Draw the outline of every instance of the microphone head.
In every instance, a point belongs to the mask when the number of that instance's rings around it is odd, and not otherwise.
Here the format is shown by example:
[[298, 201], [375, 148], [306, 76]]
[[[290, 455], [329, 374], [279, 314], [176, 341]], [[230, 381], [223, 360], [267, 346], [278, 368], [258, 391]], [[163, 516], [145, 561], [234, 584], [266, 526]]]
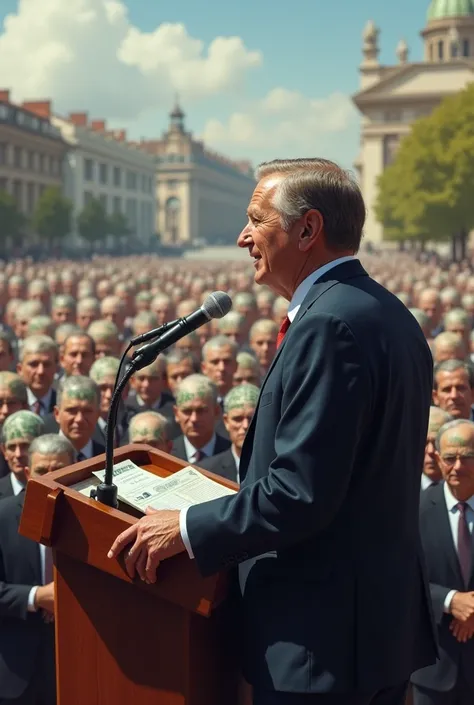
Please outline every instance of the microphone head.
[[206, 313], [209, 319], [220, 318], [224, 317], [232, 308], [232, 301], [229, 295], [221, 291], [216, 291], [207, 296], [202, 305], [202, 308]]

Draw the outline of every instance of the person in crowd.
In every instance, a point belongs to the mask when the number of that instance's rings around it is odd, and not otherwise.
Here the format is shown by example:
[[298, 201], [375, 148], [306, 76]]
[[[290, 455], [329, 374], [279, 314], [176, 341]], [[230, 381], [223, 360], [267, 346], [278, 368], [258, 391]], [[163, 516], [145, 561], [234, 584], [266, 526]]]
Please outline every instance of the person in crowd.
[[287, 315], [288, 309], [288, 301], [282, 296], [277, 296], [274, 301], [272, 311], [273, 315], [273, 319], [279, 328], [285, 319]]
[[429, 318], [431, 331], [429, 337], [434, 339], [443, 329], [441, 320], [442, 318], [442, 309], [439, 291], [433, 288], [427, 288], [420, 292], [418, 300], [418, 308], [422, 310]]
[[70, 295], [64, 294], [53, 297], [51, 308], [51, 315], [56, 325], [60, 325], [66, 323], [74, 323], [76, 318], [76, 300]]
[[[22, 536], [19, 532], [20, 519], [23, 507], [25, 492], [21, 492], [0, 501], [0, 702], [6, 705], [52, 705], [56, 702], [54, 624], [54, 590], [51, 549]], [[25, 467], [25, 475], [28, 480], [71, 465], [74, 461], [75, 451], [67, 439], [58, 436], [42, 435], [31, 441]]]
[[113, 296], [108, 296], [101, 301], [100, 306], [101, 319], [106, 320], [114, 324], [119, 331], [123, 333], [125, 324], [126, 314], [125, 306], [120, 297], [115, 295]]
[[95, 352], [96, 358], [107, 356], [108, 357], [116, 357], [120, 356], [121, 344], [118, 327], [112, 322], [108, 320], [95, 320], [89, 327], [87, 331], [88, 335], [95, 341]]
[[54, 409], [56, 402], [55, 376], [58, 369], [58, 347], [54, 340], [46, 336], [32, 336], [25, 339], [20, 354], [20, 360], [17, 366], [18, 373], [27, 386], [28, 402], [30, 410], [44, 418]]
[[27, 292], [27, 296], [28, 300], [40, 302], [44, 310], [49, 309], [50, 299], [50, 294], [48, 284], [45, 280], [41, 279], [33, 279], [28, 285]]
[[418, 308], [410, 308], [410, 313], [414, 316], [427, 339], [430, 339], [431, 329], [430, 320], [425, 312]]
[[27, 337], [34, 335], [45, 335], [51, 338], [54, 338], [56, 328], [54, 323], [51, 317], [46, 315], [39, 315], [34, 317], [29, 321], [27, 329], [26, 336]]
[[[106, 443], [106, 437], [108, 417], [114, 390], [116, 377], [119, 369], [120, 361], [118, 358], [110, 357], [103, 357], [96, 360], [92, 365], [89, 376], [97, 385], [100, 391], [101, 398], [100, 405], [100, 413], [97, 425], [98, 432], [94, 436], [104, 447]], [[127, 431], [127, 421], [125, 408], [122, 404], [118, 411], [114, 443], [115, 447], [125, 443]], [[127, 384], [122, 394], [122, 401], [125, 402], [128, 396], [129, 388]]]
[[131, 326], [131, 335], [134, 337], [147, 333], [149, 331], [158, 327], [158, 322], [156, 316], [151, 312], [147, 310], [142, 310], [132, 319]]
[[276, 345], [278, 332], [278, 328], [275, 322], [269, 319], [260, 319], [253, 324], [249, 332], [249, 339], [250, 347], [259, 362], [261, 376], [264, 377], [276, 353]]
[[100, 319], [100, 304], [99, 300], [92, 296], [88, 296], [79, 300], [77, 304], [76, 315], [76, 321], [77, 323], [83, 331], [87, 331], [90, 325], [95, 321]]
[[242, 314], [236, 311], [230, 311], [227, 315], [220, 319], [216, 319], [216, 334], [219, 336], [225, 336], [235, 343], [239, 348], [246, 343], [245, 332], [245, 320]]
[[169, 434], [169, 419], [157, 412], [153, 411], [143, 411], [132, 417], [129, 427], [129, 443], [137, 443], [146, 444], [166, 453], [171, 453], [172, 445], [172, 441]]
[[9, 468], [9, 474], [0, 479], [0, 499], [13, 495], [17, 495], [24, 489], [26, 482], [26, 469], [28, 461], [28, 450], [32, 440], [45, 433], [45, 425], [42, 418], [27, 410], [20, 410], [8, 417], [1, 428], [1, 441], [0, 448]]
[[[256, 302], [258, 310], [259, 317], [263, 319], [267, 319], [272, 318], [273, 314], [273, 305], [275, 300], [275, 296], [273, 292], [269, 289], [264, 289], [256, 293]], [[278, 322], [278, 329], [280, 325]]]
[[247, 291], [241, 290], [234, 295], [233, 300], [233, 309], [242, 315], [244, 318], [245, 323], [243, 333], [245, 337], [248, 337], [249, 330], [258, 317], [258, 310], [254, 294]]
[[469, 348], [472, 325], [473, 320], [471, 315], [461, 308], [455, 308], [445, 314], [443, 321], [444, 330], [458, 335], [464, 343], [467, 355]]
[[236, 359], [238, 350], [237, 344], [225, 336], [215, 336], [207, 341], [202, 350], [202, 360], [201, 367], [202, 373], [208, 377], [216, 386], [218, 391], [218, 403], [222, 405], [223, 399], [233, 386], [233, 378], [237, 368], [237, 363]]
[[173, 319], [174, 309], [170, 297], [165, 294], [161, 294], [154, 296], [150, 304], [150, 311], [155, 314], [157, 318], [158, 326], [162, 325], [166, 322], [171, 322]]
[[95, 358], [95, 343], [93, 338], [83, 331], [81, 334], [74, 334], [67, 337], [63, 344], [60, 356], [60, 364], [65, 377], [77, 375], [84, 376], [88, 375]]
[[28, 326], [31, 320], [36, 316], [44, 314], [44, 309], [42, 304], [37, 301], [23, 301], [18, 307], [16, 311], [16, 315], [15, 334], [18, 341], [22, 341], [26, 337]]
[[420, 514], [421, 537], [427, 566], [433, 610], [437, 626], [439, 642], [439, 657], [435, 664], [417, 671], [412, 676], [414, 705], [472, 705], [474, 698], [474, 565], [473, 557], [474, 493], [474, 422], [460, 419], [446, 424], [439, 430], [436, 442], [438, 461], [445, 482], [422, 494]]
[[251, 384], [260, 388], [261, 380], [261, 374], [259, 362], [254, 355], [244, 351], [237, 354], [237, 368], [233, 378], [233, 382], [234, 386], [238, 386], [242, 384]]
[[438, 459], [436, 447], [436, 438], [441, 427], [454, 419], [449, 414], [438, 407], [432, 405], [430, 412], [424, 460], [423, 471], [421, 479], [421, 490], [424, 491], [431, 487], [435, 486], [442, 481], [442, 475]]
[[447, 360], [436, 365], [434, 371], [434, 381], [433, 400], [435, 405], [438, 406], [456, 419], [471, 419], [472, 415], [472, 406], [474, 402], [474, 368], [470, 363], [457, 360]]
[[15, 352], [14, 347], [12, 343], [12, 338], [10, 334], [4, 331], [0, 331], [0, 372], [9, 371], [12, 369], [14, 363], [15, 357]]
[[97, 438], [97, 426], [100, 413], [101, 396], [99, 388], [92, 378], [81, 376], [66, 377], [58, 392], [57, 404], [54, 410], [54, 423], [48, 418], [47, 431], [54, 433], [58, 428], [58, 433], [68, 439], [75, 448], [77, 462], [92, 458], [105, 452], [105, 447]]
[[202, 349], [200, 337], [196, 331], [194, 331], [189, 334], [179, 339], [176, 343], [174, 349], [179, 351], [183, 353], [189, 353], [195, 356], [199, 359], [201, 358], [201, 353]]
[[239, 470], [242, 447], [257, 405], [259, 393], [258, 387], [250, 384], [244, 384], [232, 389], [226, 396], [224, 400], [224, 421], [232, 445], [228, 450], [201, 461], [200, 466], [212, 472], [235, 482], [239, 482]]
[[54, 336], [54, 339], [58, 346], [60, 354], [61, 353], [66, 339], [72, 335], [79, 335], [83, 332], [81, 328], [75, 323], [67, 322], [68, 323], [59, 324], [56, 328]]
[[445, 331], [441, 333], [432, 341], [434, 362], [439, 363], [452, 359], [464, 361], [467, 356], [466, 346], [460, 336], [452, 332]]
[[218, 454], [228, 449], [231, 445], [230, 441], [216, 432], [216, 425], [221, 416], [221, 410], [218, 400], [218, 388], [206, 375], [194, 374], [185, 378], [179, 385], [176, 393], [175, 418], [180, 427], [182, 434], [174, 440], [171, 452], [174, 456], [192, 463], [198, 464], [204, 459]]
[[[27, 388], [23, 381], [17, 374], [10, 372], [0, 372], [0, 431], [7, 418], [16, 412], [21, 410], [28, 409], [28, 401]], [[0, 451], [0, 478], [4, 477], [9, 474], [10, 470], [4, 455]]]
[[130, 382], [132, 393], [125, 403], [126, 412], [128, 421], [137, 413], [147, 410], [159, 411], [158, 412], [170, 419], [174, 419], [174, 398], [166, 390], [166, 359], [163, 355], [159, 355], [154, 362], [142, 369], [134, 373]]
[[192, 374], [200, 373], [200, 365], [198, 359], [196, 359], [192, 353], [183, 352], [178, 349], [173, 349], [165, 356], [166, 366], [166, 378], [168, 387], [171, 394], [174, 398], [176, 395], [176, 390], [181, 381]]
[[460, 295], [456, 288], [452, 286], [448, 286], [443, 289], [440, 293], [440, 298], [442, 310], [443, 315], [460, 306]]

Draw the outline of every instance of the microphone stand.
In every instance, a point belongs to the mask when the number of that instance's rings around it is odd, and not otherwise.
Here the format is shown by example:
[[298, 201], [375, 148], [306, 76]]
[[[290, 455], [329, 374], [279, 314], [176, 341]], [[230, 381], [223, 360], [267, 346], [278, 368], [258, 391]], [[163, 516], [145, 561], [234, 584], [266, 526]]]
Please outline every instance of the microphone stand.
[[[114, 453], [114, 431], [116, 426], [118, 411], [120, 404], [123, 391], [132, 376], [140, 368], [138, 365], [140, 358], [131, 361], [128, 368], [119, 382], [117, 377], [114, 391], [111, 402], [107, 420], [106, 443], [106, 460], [104, 481], [95, 488], [91, 490], [90, 497], [110, 507], [114, 508], [118, 508], [118, 487], [113, 483]], [[160, 337], [175, 323], [174, 321], [170, 324], [163, 324], [160, 329], [160, 334], [156, 334], [156, 339]]]

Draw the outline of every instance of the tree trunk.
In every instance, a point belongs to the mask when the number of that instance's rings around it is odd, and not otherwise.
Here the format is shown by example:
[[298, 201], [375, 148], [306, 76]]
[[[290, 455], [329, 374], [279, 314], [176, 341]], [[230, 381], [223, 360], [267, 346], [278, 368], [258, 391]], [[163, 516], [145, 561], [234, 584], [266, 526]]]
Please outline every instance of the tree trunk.
[[451, 237], [451, 258], [453, 262], [457, 262], [457, 234], [453, 234]]
[[462, 229], [458, 235], [459, 243], [459, 247], [460, 261], [465, 260], [467, 253], [467, 246], [468, 234], [465, 229]]

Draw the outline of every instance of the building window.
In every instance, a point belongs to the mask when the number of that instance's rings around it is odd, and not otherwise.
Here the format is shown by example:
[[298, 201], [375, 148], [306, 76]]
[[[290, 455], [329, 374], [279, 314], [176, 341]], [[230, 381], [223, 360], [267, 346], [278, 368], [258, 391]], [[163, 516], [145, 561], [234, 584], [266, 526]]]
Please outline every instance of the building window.
[[9, 115], [9, 110], [8, 106], [4, 104], [0, 104], [0, 119], [8, 119]]
[[39, 156], [39, 172], [41, 173], [45, 173], [45, 155], [41, 154]]
[[429, 61], [432, 62], [434, 57], [433, 54], [433, 45], [434, 44], [430, 43], [429, 48]]
[[85, 180], [89, 181], [93, 181], [94, 177], [94, 164], [92, 159], [85, 159], [84, 162], [84, 176]]
[[17, 169], [22, 167], [22, 151], [21, 147], [15, 146], [14, 149], [14, 165]]
[[27, 210], [29, 214], [32, 214], [34, 210], [35, 206], [35, 184], [31, 183], [27, 183]]
[[6, 164], [7, 162], [7, 144], [4, 142], [0, 142], [0, 164]]
[[165, 208], [165, 215], [166, 229], [170, 243], [179, 243], [179, 224], [181, 213], [181, 205], [179, 199], [175, 197], [172, 197], [167, 200]]
[[101, 184], [107, 184], [108, 176], [108, 169], [107, 164], [101, 163], [99, 166], [99, 179]]
[[470, 43], [468, 39], [464, 39], [463, 42], [463, 56], [465, 57], [469, 57], [470, 55]]
[[459, 53], [459, 47], [457, 42], [453, 42], [451, 45], [451, 58], [455, 58], [458, 57]]
[[116, 213], [121, 213], [122, 209], [122, 205], [120, 197], [115, 196], [113, 200], [113, 213], [118, 214]]
[[176, 180], [168, 180], [167, 185], [169, 189], [174, 189], [177, 187], [178, 183], [178, 181]]
[[8, 182], [6, 178], [0, 178], [0, 192], [7, 192], [8, 188]]
[[443, 60], [444, 58], [444, 43], [443, 41], [439, 41], [438, 44], [438, 58], [439, 60]]
[[31, 172], [35, 170], [35, 153], [32, 151], [28, 151], [28, 158], [27, 156], [28, 164], [28, 168]]
[[85, 191], [84, 194], [84, 205], [88, 205], [93, 199], [94, 198], [92, 193], [88, 191]]
[[108, 199], [106, 194], [102, 194], [99, 196], [99, 200], [103, 207], [105, 212], [107, 213], [108, 203]]
[[115, 187], [119, 187], [121, 186], [122, 178], [121, 169], [118, 167], [114, 167], [113, 174], [113, 179], [114, 185]]
[[22, 197], [23, 191], [22, 186], [22, 182], [18, 181], [14, 181], [13, 184], [13, 196], [16, 201], [19, 208], [21, 209], [22, 207]]
[[128, 171], [127, 172], [127, 179], [126, 181], [127, 185], [127, 189], [132, 190], [136, 190], [137, 186], [137, 176], [136, 172]]
[[384, 168], [388, 167], [394, 160], [397, 152], [400, 141], [399, 135], [386, 135], [383, 140], [383, 158]]
[[385, 112], [385, 121], [388, 122], [394, 123], [395, 122], [397, 123], [402, 122], [402, 114], [400, 110], [390, 110]]

